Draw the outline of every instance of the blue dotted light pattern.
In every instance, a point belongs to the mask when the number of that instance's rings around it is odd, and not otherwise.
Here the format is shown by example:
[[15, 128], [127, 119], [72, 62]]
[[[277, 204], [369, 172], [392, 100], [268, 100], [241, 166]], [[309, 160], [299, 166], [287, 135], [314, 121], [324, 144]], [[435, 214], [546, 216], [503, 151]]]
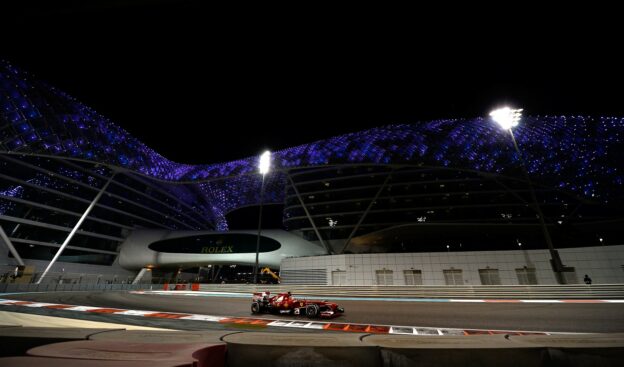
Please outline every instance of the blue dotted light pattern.
[[[233, 209], [259, 203], [261, 175], [257, 173], [258, 156], [230, 162], [206, 165], [191, 165], [172, 162], [151, 149], [110, 121], [66, 94], [35, 79], [6, 62], [0, 63], [0, 151], [49, 155], [88, 160], [126, 168], [150, 177], [171, 182], [197, 184], [202, 196], [199, 205], [193, 190], [180, 190], [186, 202], [195, 204], [221, 229], [227, 229], [225, 214]], [[272, 159], [273, 173], [267, 175], [264, 203], [283, 201], [286, 179], [282, 173], [284, 169], [332, 164], [366, 163], [383, 164], [410, 164], [467, 169], [501, 174], [512, 173], [518, 167], [518, 160], [508, 132], [500, 130], [491, 120], [484, 118], [439, 120], [410, 124], [397, 124], [339, 136], [274, 152]], [[624, 151], [623, 146], [624, 118], [575, 116], [527, 116], [522, 119], [514, 134], [523, 153], [528, 172], [537, 183], [552, 186], [603, 201], [622, 197]], [[175, 185], [168, 185], [170, 191], [176, 191]]]

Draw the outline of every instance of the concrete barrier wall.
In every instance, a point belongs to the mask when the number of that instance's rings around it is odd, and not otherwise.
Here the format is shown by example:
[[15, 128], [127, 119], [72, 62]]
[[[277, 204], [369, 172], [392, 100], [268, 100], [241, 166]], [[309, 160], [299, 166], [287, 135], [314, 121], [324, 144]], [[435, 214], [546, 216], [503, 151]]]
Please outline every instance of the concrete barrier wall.
[[231, 367], [242, 367], [257, 364], [277, 366], [393, 366], [401, 367], [422, 366], [428, 367], [451, 366], [516, 366], [520, 367], [539, 366], [620, 366], [624, 356], [624, 334], [590, 334], [569, 336], [517, 336], [512, 339], [504, 335], [470, 336], [457, 337], [453, 336], [397, 336], [364, 334], [338, 335], [327, 333], [314, 335], [289, 333], [260, 333], [249, 332], [225, 336], [223, 340], [227, 346], [226, 364]]
[[543, 350], [536, 346], [519, 347], [510, 342], [504, 335], [458, 336], [417, 338], [412, 337], [368, 335], [362, 339], [363, 344], [377, 346], [385, 366], [398, 366], [402, 367], [413, 366], [500, 366], [539, 366], [546, 365]]
[[112, 329], [97, 329], [77, 328], [35, 327], [6, 326], [0, 328], [0, 357], [15, 356], [25, 355], [28, 350], [38, 346], [68, 341], [83, 340], [88, 339], [90, 335]]
[[363, 344], [379, 346], [384, 366], [446, 366], [450, 365], [467, 366], [610, 366], [619, 366], [624, 357], [624, 334], [589, 334], [534, 336], [529, 335], [512, 336], [502, 335], [459, 337], [428, 337], [424, 338], [400, 336], [369, 335], [362, 339]]
[[346, 366], [372, 367], [381, 366], [381, 357], [376, 346], [363, 344], [360, 339], [367, 334], [337, 334], [333, 333], [313, 334], [289, 333], [269, 333], [248, 332], [225, 336], [223, 340], [227, 346], [227, 365], [232, 367], [243, 366], [247, 367], [256, 365], [269, 366]]
[[[128, 345], [134, 345], [132, 351], [141, 350], [141, 342], [158, 352], [156, 344], [160, 343], [173, 351], [178, 350], [174, 344], [194, 346], [189, 350], [202, 349], [203, 345], [225, 345], [225, 347], [211, 349], [210, 355], [193, 355], [196, 359], [224, 361], [228, 367], [269, 366], [362, 366], [366, 367], [389, 366], [523, 366], [620, 366], [624, 358], [624, 334], [586, 334], [526, 335], [428, 336], [381, 335], [358, 333], [348, 334], [327, 332], [309, 333], [271, 332], [239, 332], [224, 330], [198, 331], [128, 331], [116, 329], [79, 329], [57, 328], [0, 327], [0, 345], [11, 348], [2, 348], [4, 356], [22, 356], [31, 348], [57, 342], [62, 342], [49, 348], [37, 349], [40, 355], [42, 350], [71, 351], [73, 346], [92, 346], [94, 351], [102, 350], [112, 354], [108, 343], [115, 342], [119, 353], [128, 353]], [[81, 341], [93, 341], [93, 344], [75, 343]]]

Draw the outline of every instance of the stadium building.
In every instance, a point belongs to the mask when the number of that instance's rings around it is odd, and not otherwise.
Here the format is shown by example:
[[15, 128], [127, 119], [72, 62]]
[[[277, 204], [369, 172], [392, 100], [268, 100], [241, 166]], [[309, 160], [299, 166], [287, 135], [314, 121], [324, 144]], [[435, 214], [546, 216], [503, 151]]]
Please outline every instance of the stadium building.
[[515, 150], [509, 131], [501, 130], [487, 118], [438, 120], [411, 124], [399, 124], [343, 135], [272, 153], [271, 170], [264, 178], [257, 171], [258, 156], [213, 165], [190, 165], [171, 162], [105, 118], [69, 96], [5, 62], [0, 64], [0, 262], [6, 277], [16, 266], [29, 265], [35, 269], [34, 279], [46, 282], [70, 278], [74, 281], [137, 281], [151, 270], [153, 278], [191, 268], [211, 267], [210, 280], [215, 282], [219, 273], [247, 269], [255, 263], [258, 230], [230, 229], [228, 218], [240, 209], [261, 204], [283, 206], [283, 229], [262, 229], [259, 242], [259, 265], [280, 268], [283, 282], [315, 284], [544, 284], [577, 282], [589, 272], [597, 283], [624, 282], [623, 205], [624, 119], [612, 117], [563, 116], [525, 116], [514, 132], [523, 160]]

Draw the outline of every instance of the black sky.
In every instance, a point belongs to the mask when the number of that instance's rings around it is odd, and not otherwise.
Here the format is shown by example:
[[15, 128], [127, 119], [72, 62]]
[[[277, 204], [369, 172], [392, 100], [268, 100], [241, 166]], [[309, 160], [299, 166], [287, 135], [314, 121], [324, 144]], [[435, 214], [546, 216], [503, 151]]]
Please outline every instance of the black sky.
[[454, 18], [443, 13], [371, 11], [363, 14], [354, 9], [338, 13], [336, 8], [319, 11], [287, 9], [211, 9], [199, 1], [152, 0], [112, 1], [59, 1], [52, 5], [26, 5], [4, 12], [0, 56], [81, 100], [171, 160], [188, 163], [212, 163], [254, 155], [267, 148], [276, 150], [332, 136], [396, 122], [414, 122], [431, 119], [485, 116], [493, 106], [508, 103], [524, 108], [527, 114], [583, 114], [624, 116], [624, 81], [621, 58], [614, 51], [621, 42], [617, 23], [606, 21], [590, 26], [587, 19], [554, 18], [547, 14], [521, 16], [491, 23], [462, 14]]

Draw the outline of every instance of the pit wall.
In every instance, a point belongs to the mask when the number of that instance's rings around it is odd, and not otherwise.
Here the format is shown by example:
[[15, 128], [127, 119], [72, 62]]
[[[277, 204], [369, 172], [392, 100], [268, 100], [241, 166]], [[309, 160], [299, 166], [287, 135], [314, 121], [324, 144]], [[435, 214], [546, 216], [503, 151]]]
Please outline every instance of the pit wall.
[[[489, 284], [481, 279], [479, 269], [485, 277], [493, 276], [494, 284], [511, 285], [527, 284], [520, 282], [518, 269], [534, 269], [535, 279], [539, 285], [558, 284], [549, 262], [550, 254], [548, 250], [519, 250], [515, 251], [482, 251], [460, 252], [357, 254], [334, 255], [292, 258], [284, 259], [281, 264], [282, 284], [370, 285], [380, 285], [384, 284], [389, 285], [408, 285], [404, 271], [420, 270], [421, 285], [478, 285]], [[594, 284], [624, 283], [624, 245], [558, 249], [564, 266], [573, 267], [575, 271], [566, 273], [567, 284], [576, 284], [583, 283], [584, 275], [588, 274]], [[444, 270], [461, 270], [461, 278], [455, 277], [455, 284], [445, 276]], [[379, 279], [377, 272], [386, 270], [386, 275]], [[500, 282], [496, 284], [496, 273]], [[416, 285], [420, 284], [416, 275]]]

